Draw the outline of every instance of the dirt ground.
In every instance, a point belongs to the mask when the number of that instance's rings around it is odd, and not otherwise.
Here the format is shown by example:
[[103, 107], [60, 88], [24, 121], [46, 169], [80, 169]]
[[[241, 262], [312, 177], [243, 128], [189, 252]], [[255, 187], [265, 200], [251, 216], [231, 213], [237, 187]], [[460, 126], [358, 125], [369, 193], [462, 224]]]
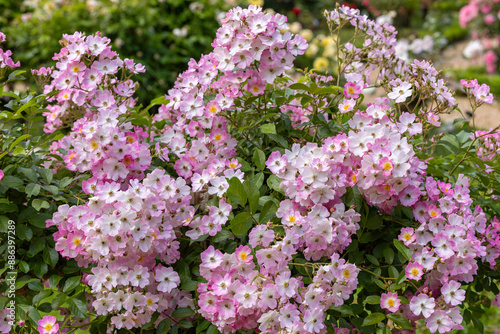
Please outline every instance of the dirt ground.
[[[483, 65], [482, 58], [478, 58], [473, 61], [465, 59], [461, 54], [468, 43], [468, 41], [465, 42], [457, 43], [451, 47], [446, 49], [442, 54], [442, 61], [436, 63], [435, 65], [438, 70], [443, 69], [465, 69], [471, 66]], [[482, 129], [489, 129], [500, 125], [500, 101], [499, 103], [500, 96], [495, 96], [494, 102], [490, 105], [486, 104], [480, 107], [476, 112], [474, 122], [476, 127]], [[457, 100], [459, 107], [462, 111], [468, 111], [471, 109], [468, 100], [465, 98], [459, 97]], [[458, 112], [454, 112], [441, 118], [446, 121], [451, 121], [457, 117], [461, 117]]]

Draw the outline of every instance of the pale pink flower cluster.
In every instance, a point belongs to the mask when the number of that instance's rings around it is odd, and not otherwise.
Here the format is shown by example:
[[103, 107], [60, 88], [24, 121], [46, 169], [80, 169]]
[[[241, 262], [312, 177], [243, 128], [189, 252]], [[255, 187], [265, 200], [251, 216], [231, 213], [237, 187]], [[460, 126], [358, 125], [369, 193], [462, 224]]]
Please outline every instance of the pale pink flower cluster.
[[54, 94], [47, 100], [51, 103], [47, 107], [48, 111], [43, 115], [47, 117], [44, 131], [50, 133], [61, 127], [66, 126], [75, 120], [84, 116], [90, 119], [95, 109], [106, 110], [112, 112], [114, 118], [121, 114], [118, 110], [121, 105], [133, 106], [135, 100], [130, 98], [135, 93], [136, 85], [130, 78], [134, 74], [145, 72], [144, 65], [134, 63], [131, 59], [122, 60], [117, 53], [111, 50], [110, 40], [97, 33], [86, 37], [83, 33], [76, 32], [72, 35], [65, 34], [62, 41], [64, 46], [53, 58], [57, 63], [54, 69], [43, 68], [32, 73], [51, 81], [44, 88], [44, 94]]
[[[5, 51], [1, 48], [0, 49], [0, 74], [4, 74], [1, 72], [5, 69], [10, 68], [20, 67], [20, 63], [19, 61], [16, 63], [11, 59], [12, 51], [9, 50]], [[5, 34], [1, 32], [0, 33], [0, 43], [5, 42], [6, 38]]]

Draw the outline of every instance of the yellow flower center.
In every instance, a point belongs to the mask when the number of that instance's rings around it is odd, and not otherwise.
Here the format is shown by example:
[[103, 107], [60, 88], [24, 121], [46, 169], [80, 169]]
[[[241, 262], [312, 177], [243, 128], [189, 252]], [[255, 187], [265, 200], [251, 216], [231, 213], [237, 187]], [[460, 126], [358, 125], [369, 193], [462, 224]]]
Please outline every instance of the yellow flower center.
[[411, 238], [411, 234], [410, 233], [406, 233], [404, 236], [405, 241], [406, 240], [410, 240]]
[[384, 188], [387, 192], [388, 191], [391, 189], [390, 185], [385, 185]]
[[80, 71], [79, 70], [79, 68], [80, 67], [77, 66], [73, 67], [73, 71], [76, 72]]
[[350, 94], [353, 94], [354, 92], [354, 88], [353, 87], [349, 87], [348, 90]]
[[296, 217], [294, 215], [290, 215], [288, 218], [291, 223], [292, 221], [292, 223], [296, 221]]
[[73, 239], [73, 243], [75, 246], [79, 246], [81, 244], [81, 240], [79, 238], [75, 238]]
[[419, 270], [417, 268], [413, 268], [411, 271], [411, 274], [415, 276], [417, 276], [419, 274]]
[[65, 99], [69, 99], [69, 94], [65, 93], [67, 94], [64, 94], [63, 98]]
[[233, 163], [228, 164], [230, 165], [230, 167], [234, 169], [235, 167], [236, 169], [237, 164]]
[[147, 305], [151, 306], [151, 304], [152, 306], [154, 302], [153, 301], [150, 297], [148, 300], [147, 298]]
[[387, 302], [387, 304], [391, 307], [395, 304], [395, 300], [392, 298], [390, 298]]
[[215, 113], [217, 110], [218, 109], [214, 106], [211, 106], [209, 109], [210, 112]]
[[354, 183], [356, 180], [356, 176], [354, 175], [352, 175], [352, 178], [351, 178]]
[[75, 156], [73, 153], [71, 156], [70, 154], [69, 160], [71, 161], [74, 157]]
[[258, 92], [259, 91], [259, 87], [255, 85], [252, 87], [252, 89], [254, 92]]
[[436, 217], [437, 216], [437, 212], [435, 210], [431, 210], [430, 214], [432, 217]]
[[216, 134], [214, 137], [215, 140], [219, 141], [221, 139], [221, 135], [220, 134]]
[[240, 251], [239, 257], [241, 260], [245, 260], [247, 258], [248, 254], [246, 252], [242, 251], [241, 253]]
[[347, 269], [343, 271], [343, 275], [345, 278], [349, 278], [351, 275], [351, 274], [350, 270]]
[[52, 326], [51, 324], [46, 324], [44, 327], [44, 329], [48, 331], [51, 330]]
[[94, 149], [96, 149], [98, 146], [97, 142], [92, 142], [91, 144], [91, 148]]
[[128, 136], [127, 138], [127, 142], [129, 143], [133, 143], [134, 142], [134, 138], [132, 136]]
[[385, 170], [389, 170], [393, 167], [392, 166], [389, 162], [385, 162], [383, 166], [383, 169]]
[[124, 160], [125, 164], [129, 165], [132, 161], [133, 160], [129, 157], [128, 157], [124, 158]]

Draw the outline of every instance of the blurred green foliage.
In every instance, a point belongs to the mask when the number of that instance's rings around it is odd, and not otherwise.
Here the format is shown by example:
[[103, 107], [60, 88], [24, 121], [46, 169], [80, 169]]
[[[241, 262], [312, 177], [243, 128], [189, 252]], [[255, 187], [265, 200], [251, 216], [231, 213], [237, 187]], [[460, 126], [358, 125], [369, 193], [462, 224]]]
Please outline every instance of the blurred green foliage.
[[165, 93], [173, 84], [178, 74], [187, 68], [187, 64], [190, 58], [199, 58], [201, 54], [209, 51], [219, 24], [218, 17], [223, 17], [227, 8], [224, 0], [200, 0], [196, 1], [172, 0], [73, 0], [69, 1], [39, 0], [0, 0], [0, 8], [3, 14], [0, 20], [0, 30], [8, 36], [7, 49], [11, 49], [21, 63], [22, 69], [36, 68], [53, 64], [51, 58], [60, 48], [59, 41], [64, 33], [71, 34], [78, 31], [90, 34], [99, 31], [112, 40], [114, 50], [118, 50], [122, 58], [132, 58], [146, 66], [147, 71], [138, 81], [144, 88], [139, 90], [139, 101], [146, 105], [151, 98]]

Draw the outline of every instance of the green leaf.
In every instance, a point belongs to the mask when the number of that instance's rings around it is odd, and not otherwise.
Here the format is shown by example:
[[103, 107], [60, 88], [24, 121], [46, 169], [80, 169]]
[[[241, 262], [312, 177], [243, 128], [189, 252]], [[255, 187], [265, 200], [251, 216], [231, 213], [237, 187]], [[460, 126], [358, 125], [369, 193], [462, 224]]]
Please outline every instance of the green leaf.
[[18, 290], [25, 286], [25, 285], [34, 281], [39, 281], [39, 280], [35, 278], [31, 278], [31, 279], [20, 281], [16, 281], [15, 286], [15, 290]]
[[165, 105], [169, 103], [171, 101], [169, 100], [164, 97], [159, 97], [154, 99], [151, 102], [151, 104], [156, 105]]
[[8, 188], [18, 189], [18, 188], [22, 187], [23, 183], [24, 182], [20, 179], [14, 176], [10, 175], [7, 175], [3, 177], [3, 178], [0, 182], [0, 183], [2, 186], [6, 186]]
[[264, 152], [263, 151], [259, 149], [255, 149], [253, 156], [253, 160], [255, 164], [260, 170], [264, 170], [266, 166], [265, 165], [266, 160], [266, 156]]
[[264, 124], [259, 127], [261, 129], [262, 133], [275, 134], [276, 134], [276, 128], [274, 123], [266, 123], [268, 124]]
[[56, 275], [52, 275], [49, 279], [49, 287], [52, 288], [56, 288], [58, 283], [63, 277]]
[[23, 174], [32, 182], [37, 182], [38, 180], [37, 174], [36, 173], [33, 169], [21, 167], [18, 168], [18, 174], [19, 172], [19, 171]]
[[283, 180], [274, 175], [271, 175], [267, 180], [267, 184], [269, 187], [270, 188], [274, 190], [282, 193], [284, 191], [280, 189], [280, 185], [282, 181]]
[[53, 269], [56, 264], [57, 264], [59, 257], [59, 255], [57, 251], [53, 248], [45, 248], [43, 252], [43, 258], [44, 262], [51, 266]]
[[397, 279], [395, 283], [398, 284], [400, 284], [406, 280], [407, 278], [405, 274], [405, 272], [406, 271], [402, 270]]
[[66, 299], [66, 295], [61, 293], [57, 293], [55, 297], [52, 299], [51, 303], [52, 309], [56, 309], [64, 303]]
[[34, 297], [33, 296], [32, 303], [35, 304], [39, 304], [40, 302], [40, 301], [49, 296], [53, 293], [53, 291], [49, 289], [47, 289], [40, 292]]
[[31, 183], [27, 185], [25, 189], [25, 193], [29, 196], [27, 197], [37, 196], [40, 192], [41, 187], [39, 184]]
[[[399, 279], [399, 273], [397, 269], [395, 267], [391, 266], [388, 269], [388, 270], [390, 277], [398, 277]], [[397, 284], [399, 284], [398, 282]], [[403, 272], [404, 274], [404, 271]]]
[[212, 238], [212, 241], [216, 243], [218, 243], [228, 239], [229, 238], [233, 235], [230, 231], [226, 230], [222, 230], [218, 232], [217, 235]]
[[39, 172], [46, 184], [50, 184], [52, 182], [53, 176], [53, 172], [47, 169], [41, 168], [40, 167]]
[[30, 227], [26, 226], [27, 225], [17, 224], [16, 227], [17, 236], [18, 236], [20, 240], [24, 240], [29, 241], [32, 239], [33, 233]]
[[20, 261], [18, 265], [18, 267], [22, 272], [27, 273], [29, 270], [29, 264], [24, 261]]
[[270, 200], [265, 203], [259, 216], [259, 224], [267, 223], [269, 221], [274, 217], [278, 209], [278, 206], [272, 201]]
[[86, 318], [86, 315], [88, 311], [85, 303], [79, 299], [75, 298], [71, 298], [67, 300], [70, 312], [76, 317], [82, 319]]
[[365, 318], [362, 324], [362, 326], [368, 326], [377, 324], [382, 321], [386, 318], [384, 314], [376, 312], [371, 314]]
[[389, 247], [388, 247], [384, 249], [383, 254], [385, 259], [388, 264], [392, 264], [394, 260], [394, 255], [395, 257], [394, 251]]
[[252, 218], [249, 213], [245, 212], [242, 212], [234, 217], [231, 221], [230, 226], [232, 232], [236, 235], [245, 235], [252, 226]]
[[251, 180], [248, 180], [244, 182], [244, 187], [248, 198], [249, 208], [251, 213], [254, 214], [256, 213], [258, 206], [260, 195], [259, 189], [256, 187], [255, 183], [250, 181]]
[[31, 243], [29, 248], [27, 254], [28, 257], [32, 257], [39, 253], [41, 251], [46, 247], [46, 238], [35, 238]]
[[167, 318], [167, 319], [162, 320], [158, 326], [156, 332], [156, 334], [167, 334], [169, 329], [170, 329], [171, 319]]
[[219, 332], [216, 326], [212, 324], [211, 326], [210, 324], [210, 326], [206, 332], [206, 334], [219, 334]]
[[260, 189], [263, 184], [264, 180], [264, 173], [261, 172], [256, 174], [252, 177], [251, 181], [255, 186], [257, 189], [258, 190]]
[[181, 319], [181, 320], [177, 322], [178, 326], [186, 329], [192, 328], [193, 326], [192, 322], [187, 320], [188, 319]]
[[366, 304], [380, 305], [380, 303], [381, 297], [377, 295], [372, 295], [365, 298], [364, 302]]
[[366, 258], [373, 264], [376, 266], [379, 266], [380, 264], [376, 257], [372, 255], [368, 254], [366, 254]]
[[396, 239], [394, 239], [393, 242], [395, 246], [398, 250], [404, 257], [407, 261], [410, 261], [411, 259], [410, 251], [409, 250], [400, 240]]
[[43, 209], [47, 209], [51, 206], [50, 205], [48, 202], [37, 198], [38, 199], [34, 199], [32, 203], [33, 208], [34, 208], [38, 211], [40, 211], [43, 207]]
[[209, 327], [210, 323], [208, 320], [204, 320], [199, 324], [197, 325], [196, 330], [196, 334], [198, 334]]
[[67, 279], [65, 283], [62, 291], [65, 293], [70, 293], [80, 284], [81, 278], [80, 276], [75, 276]]
[[402, 315], [400, 314], [395, 313], [391, 313], [387, 315], [387, 318], [391, 320], [395, 323], [403, 328], [403, 329], [412, 330], [413, 328], [411, 325], [410, 321]]
[[243, 206], [246, 204], [247, 200], [247, 196], [243, 185], [238, 178], [234, 177], [228, 181], [229, 185], [229, 187], [226, 193], [231, 202]]
[[9, 150], [9, 151], [13, 149], [15, 147], [22, 141], [32, 136], [28, 134], [25, 134], [19, 137], [10, 145]]
[[303, 90], [309, 92], [310, 92], [310, 88], [306, 85], [302, 83], [294, 83], [289, 86], [290, 89], [299, 90]]
[[368, 219], [366, 227], [368, 228], [366, 229], [374, 230], [379, 229], [383, 224], [383, 219], [380, 215], [376, 214], [374, 215], [373, 215]]
[[172, 317], [175, 318], [183, 318], [191, 316], [192, 315], [196, 313], [190, 308], [186, 307], [183, 308], [179, 308], [173, 311], [172, 313]]

